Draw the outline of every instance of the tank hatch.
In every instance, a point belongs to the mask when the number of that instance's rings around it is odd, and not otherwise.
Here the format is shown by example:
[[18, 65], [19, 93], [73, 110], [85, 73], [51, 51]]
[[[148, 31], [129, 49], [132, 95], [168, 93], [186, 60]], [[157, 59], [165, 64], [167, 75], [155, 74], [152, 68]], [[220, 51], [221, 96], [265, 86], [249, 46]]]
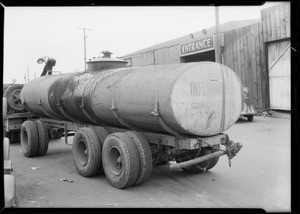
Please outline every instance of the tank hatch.
[[101, 71], [106, 70], [119, 68], [126, 67], [127, 61], [124, 60], [119, 58], [112, 58], [111, 56], [113, 53], [109, 51], [102, 51], [103, 56], [101, 57], [94, 57], [88, 60], [90, 61], [87, 62], [88, 71]]

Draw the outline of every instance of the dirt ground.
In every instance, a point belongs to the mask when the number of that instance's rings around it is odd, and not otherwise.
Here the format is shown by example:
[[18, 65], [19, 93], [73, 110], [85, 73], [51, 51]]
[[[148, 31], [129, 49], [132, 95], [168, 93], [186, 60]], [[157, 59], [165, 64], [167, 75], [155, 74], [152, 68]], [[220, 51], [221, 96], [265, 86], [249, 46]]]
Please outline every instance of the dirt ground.
[[[124, 190], [120, 190], [112, 187], [103, 174], [90, 178], [81, 177], [77, 172], [73, 163], [71, 145], [64, 144], [63, 139], [51, 141], [46, 155], [42, 157], [26, 158], [21, 151], [20, 144], [11, 144], [11, 158], [17, 185], [17, 192], [20, 197], [22, 207], [144, 207], [148, 208], [167, 207], [208, 208], [262, 208], [268, 211], [290, 211], [291, 207], [290, 166], [290, 119], [283, 119], [257, 116], [252, 123], [244, 119], [239, 119], [236, 124], [226, 131], [231, 140], [240, 142], [244, 145], [242, 149], [232, 161], [232, 167], [228, 167], [228, 160], [226, 156], [221, 157], [218, 164], [208, 172], [200, 174], [187, 174], [180, 170], [171, 171], [168, 165], [154, 167], [150, 180], [139, 186], [134, 186]], [[71, 180], [72, 182], [62, 181], [63, 178]], [[72, 142], [72, 136], [68, 140]]]

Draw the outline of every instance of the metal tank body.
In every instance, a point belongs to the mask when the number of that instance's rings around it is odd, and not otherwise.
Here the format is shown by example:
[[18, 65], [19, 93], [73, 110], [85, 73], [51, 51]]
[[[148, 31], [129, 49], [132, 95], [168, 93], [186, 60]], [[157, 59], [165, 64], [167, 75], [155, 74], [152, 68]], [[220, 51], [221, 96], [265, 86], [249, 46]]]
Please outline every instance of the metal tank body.
[[21, 94], [21, 101], [28, 110], [41, 116], [90, 124], [124, 127], [159, 133], [170, 133], [176, 135], [185, 135], [208, 136], [215, 135], [224, 131], [234, 124], [239, 117], [242, 110], [243, 98], [242, 84], [236, 73], [226, 66], [211, 62], [192, 63], [123, 68], [100, 71], [45, 76], [32, 80], [23, 87]]

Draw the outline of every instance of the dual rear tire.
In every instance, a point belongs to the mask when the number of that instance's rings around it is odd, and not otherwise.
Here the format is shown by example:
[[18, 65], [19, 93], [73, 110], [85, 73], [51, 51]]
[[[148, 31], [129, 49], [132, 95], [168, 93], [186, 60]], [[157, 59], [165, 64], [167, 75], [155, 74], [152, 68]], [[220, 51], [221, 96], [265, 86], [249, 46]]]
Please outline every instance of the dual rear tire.
[[109, 181], [111, 185], [117, 188], [123, 189], [129, 187], [133, 185], [137, 186], [145, 182], [150, 177], [152, 170], [152, 166], [153, 162], [152, 157], [150, 146], [147, 140], [141, 133], [133, 131], [122, 133], [115, 133], [108, 136], [104, 143], [103, 148], [102, 154], [103, 158], [103, 166], [105, 174]]
[[103, 172], [112, 186], [119, 189], [124, 189], [133, 185], [138, 185], [146, 181], [150, 177], [152, 169], [152, 156], [150, 147], [147, 140], [141, 133], [135, 132], [129, 132], [123, 133], [119, 132], [111, 134], [110, 135], [106, 129], [98, 127], [89, 128], [85, 127], [78, 130], [73, 139], [73, 157], [76, 168], [79, 174], [85, 177], [93, 176], [99, 172]]
[[42, 120], [32, 121], [28, 120], [23, 123], [21, 127], [20, 137], [21, 139], [21, 146], [23, 154], [27, 157], [44, 156], [46, 153], [48, 149], [49, 140], [47, 128]]

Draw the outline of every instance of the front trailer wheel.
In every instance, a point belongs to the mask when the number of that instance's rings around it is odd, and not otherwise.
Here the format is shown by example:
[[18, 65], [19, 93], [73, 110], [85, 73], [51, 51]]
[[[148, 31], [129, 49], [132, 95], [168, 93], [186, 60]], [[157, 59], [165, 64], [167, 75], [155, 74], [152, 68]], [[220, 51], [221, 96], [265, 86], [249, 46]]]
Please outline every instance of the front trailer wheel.
[[34, 121], [32, 121], [28, 120], [23, 123], [21, 127], [21, 131], [20, 135], [21, 139], [21, 146], [23, 154], [27, 157], [33, 157], [37, 155], [38, 145], [38, 133], [36, 125]]
[[98, 138], [97, 135], [92, 128], [84, 127], [78, 130], [75, 135], [73, 139], [72, 151], [73, 153], [73, 159], [77, 170], [80, 175], [86, 177], [90, 177], [96, 174], [99, 170], [101, 166], [101, 146]]
[[105, 141], [103, 147], [102, 152], [102, 156], [103, 168], [106, 176], [112, 186], [116, 188], [123, 189], [129, 187], [135, 183], [138, 177], [139, 173], [139, 155], [138, 150], [135, 144], [132, 140], [127, 134], [123, 133], [113, 133], [108, 136]]
[[38, 120], [36, 121], [35, 121], [38, 133], [38, 146], [37, 155], [40, 156], [44, 156], [47, 152], [49, 143], [49, 139], [48, 130], [45, 124], [42, 120]]

